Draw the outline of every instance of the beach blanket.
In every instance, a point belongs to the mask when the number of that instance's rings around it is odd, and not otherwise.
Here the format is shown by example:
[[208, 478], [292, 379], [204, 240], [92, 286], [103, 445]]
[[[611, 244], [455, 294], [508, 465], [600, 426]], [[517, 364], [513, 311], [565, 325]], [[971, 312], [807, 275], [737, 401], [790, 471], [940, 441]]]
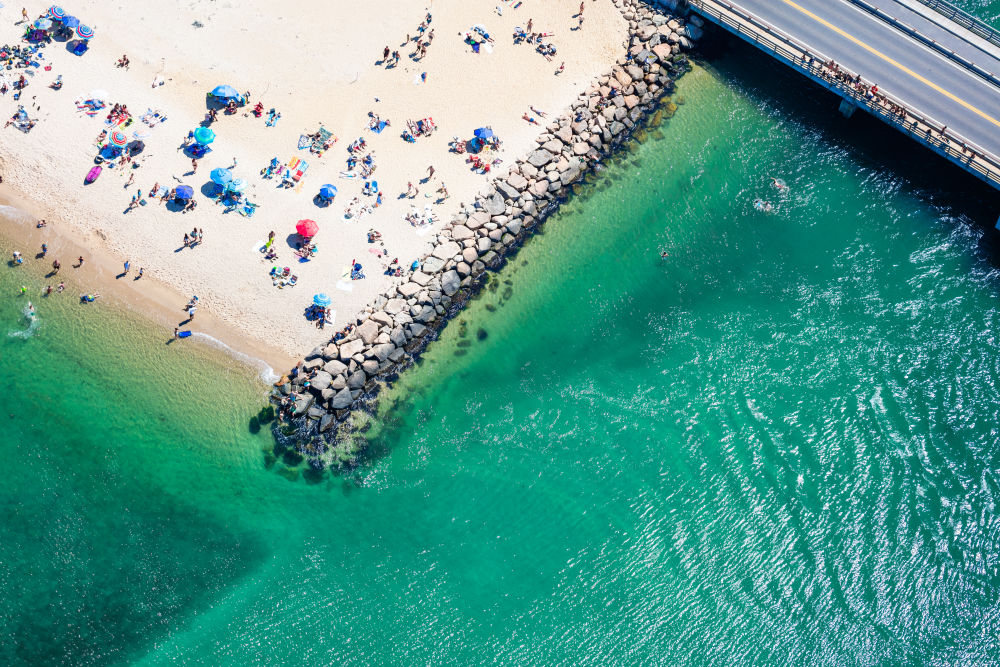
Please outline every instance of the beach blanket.
[[384, 130], [388, 123], [385, 121], [380, 121], [370, 128], [374, 133], [379, 134]]
[[310, 147], [311, 143], [309, 137], [303, 134], [300, 137], [298, 141], [297, 148], [300, 150]]
[[318, 131], [319, 137], [312, 142], [310, 149], [310, 151], [321, 155], [325, 149], [324, 147], [328, 140], [332, 139], [332, 143], [336, 143], [337, 139], [333, 134], [333, 133], [321, 126]]

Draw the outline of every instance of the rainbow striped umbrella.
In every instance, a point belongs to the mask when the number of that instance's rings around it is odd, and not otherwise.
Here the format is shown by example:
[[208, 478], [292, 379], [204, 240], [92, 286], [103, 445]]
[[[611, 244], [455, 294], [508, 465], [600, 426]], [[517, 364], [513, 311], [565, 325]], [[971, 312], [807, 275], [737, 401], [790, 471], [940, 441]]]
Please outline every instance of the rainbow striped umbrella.
[[59, 21], [66, 17], [66, 13], [64, 9], [59, 6], [52, 6], [48, 9], [47, 13], [50, 18], [54, 20]]
[[83, 39], [88, 40], [94, 37], [94, 31], [91, 27], [84, 25], [79, 25], [76, 29], [76, 34], [79, 38]]
[[128, 137], [122, 132], [117, 130], [112, 132], [109, 138], [110, 144], [120, 147], [124, 147], [128, 142]]

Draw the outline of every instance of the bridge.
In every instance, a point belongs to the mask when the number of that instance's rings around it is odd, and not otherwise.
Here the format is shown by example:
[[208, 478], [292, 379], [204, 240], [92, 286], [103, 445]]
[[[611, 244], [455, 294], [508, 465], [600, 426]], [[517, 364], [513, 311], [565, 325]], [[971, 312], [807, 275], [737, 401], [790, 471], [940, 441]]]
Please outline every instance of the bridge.
[[849, 117], [859, 107], [1000, 190], [1000, 33], [942, 0], [686, 0], [693, 12], [752, 44], [841, 97], [840, 111]]

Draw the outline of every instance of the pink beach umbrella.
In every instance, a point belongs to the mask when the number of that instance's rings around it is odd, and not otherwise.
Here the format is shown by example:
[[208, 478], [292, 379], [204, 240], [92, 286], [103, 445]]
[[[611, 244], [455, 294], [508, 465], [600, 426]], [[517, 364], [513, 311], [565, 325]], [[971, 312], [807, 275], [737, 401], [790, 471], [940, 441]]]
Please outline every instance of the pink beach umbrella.
[[115, 130], [117, 131], [112, 132], [109, 139], [110, 143], [118, 147], [124, 147], [128, 142], [128, 138], [123, 132]]
[[60, 21], [66, 17], [66, 12], [62, 7], [58, 6], [51, 6], [48, 10], [47, 15], [53, 20]]
[[84, 25], [79, 25], [76, 29], [76, 34], [80, 39], [88, 40], [94, 37], [94, 31], [91, 27]]

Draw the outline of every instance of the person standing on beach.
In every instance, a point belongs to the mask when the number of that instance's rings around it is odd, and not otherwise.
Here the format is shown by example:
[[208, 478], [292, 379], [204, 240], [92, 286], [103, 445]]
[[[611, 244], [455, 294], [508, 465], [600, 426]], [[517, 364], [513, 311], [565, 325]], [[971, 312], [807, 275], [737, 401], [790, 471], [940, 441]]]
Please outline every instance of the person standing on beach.
[[61, 266], [60, 262], [56, 259], [52, 262], [53, 274], [59, 273], [58, 272]]
[[79, 256], [81, 257], [78, 257], [78, 263], [73, 267], [76, 268], [80, 268], [84, 265], [84, 260], [83, 256]]
[[560, 74], [564, 71], [565, 67], [565, 62], [563, 61], [560, 65], [555, 74], [558, 75]]
[[178, 336], [179, 331], [179, 328], [175, 326], [173, 334], [173, 339], [175, 340], [179, 339], [179, 334]]
[[196, 158], [192, 158], [192, 173], [196, 173], [198, 165], [198, 161]]
[[48, 248], [47, 244], [43, 242], [41, 245], [41, 256], [44, 257], [46, 256]]
[[123, 276], [128, 274], [130, 270], [130, 260], [125, 260], [124, 265]]
[[435, 172], [435, 169], [433, 165], [432, 165], [427, 168], [427, 180], [429, 181], [433, 176]]

